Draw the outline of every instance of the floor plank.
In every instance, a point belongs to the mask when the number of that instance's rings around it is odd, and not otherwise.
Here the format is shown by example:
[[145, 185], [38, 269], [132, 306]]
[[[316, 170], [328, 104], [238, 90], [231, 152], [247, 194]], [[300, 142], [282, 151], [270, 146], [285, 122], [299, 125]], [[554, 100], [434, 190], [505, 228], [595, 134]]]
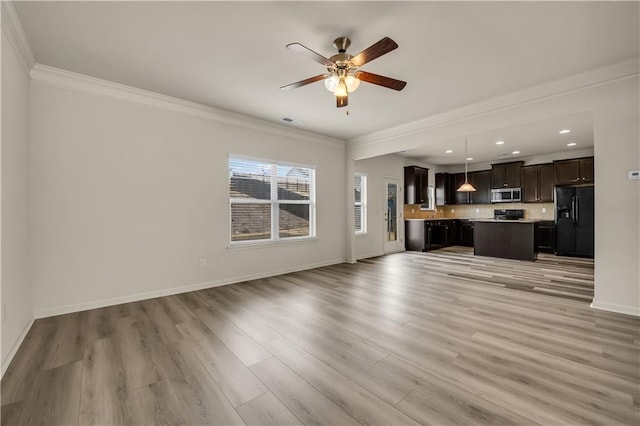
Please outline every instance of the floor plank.
[[470, 424], [571, 425], [578, 424], [631, 425], [640, 424], [640, 318], [590, 309], [589, 303], [593, 294], [593, 260], [542, 255], [534, 262], [474, 257], [470, 248], [452, 247], [426, 253], [400, 253], [197, 291], [37, 320], [2, 379], [2, 425], [15, 424], [168, 424], [258, 425], [341, 424]]

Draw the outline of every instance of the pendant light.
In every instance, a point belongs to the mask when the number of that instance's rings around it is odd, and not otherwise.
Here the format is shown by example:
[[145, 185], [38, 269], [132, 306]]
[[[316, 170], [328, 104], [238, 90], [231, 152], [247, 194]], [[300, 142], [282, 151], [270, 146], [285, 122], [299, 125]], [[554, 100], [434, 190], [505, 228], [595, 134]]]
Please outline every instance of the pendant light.
[[457, 192], [476, 192], [476, 190], [468, 181], [468, 154], [467, 152], [468, 148], [467, 137], [465, 137], [465, 181], [457, 190]]

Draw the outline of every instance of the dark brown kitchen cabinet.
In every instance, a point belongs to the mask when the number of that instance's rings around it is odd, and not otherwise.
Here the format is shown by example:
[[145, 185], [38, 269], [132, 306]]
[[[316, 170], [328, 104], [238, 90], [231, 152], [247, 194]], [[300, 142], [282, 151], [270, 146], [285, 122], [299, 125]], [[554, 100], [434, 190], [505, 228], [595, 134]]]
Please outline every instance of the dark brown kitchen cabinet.
[[476, 190], [476, 192], [471, 192], [469, 196], [471, 204], [490, 204], [491, 175], [491, 171], [489, 169], [484, 171], [477, 171], [469, 173], [469, 180]]
[[554, 167], [553, 163], [527, 166], [522, 167], [522, 202], [552, 202], [554, 193]]
[[405, 204], [422, 204], [428, 202], [428, 169], [416, 166], [404, 167], [405, 200]]
[[594, 181], [594, 161], [593, 157], [585, 157], [587, 158], [582, 158], [566, 160], [562, 160], [554, 162], [555, 185], [571, 185], [593, 183]]
[[455, 189], [453, 188], [454, 184], [452, 181], [454, 175], [447, 173], [435, 173], [435, 191], [436, 205], [441, 206], [454, 204], [455, 198]]
[[465, 181], [465, 173], [454, 173], [453, 186], [453, 192], [455, 195], [455, 204], [469, 204], [469, 193], [465, 192], [458, 192], [457, 190]]
[[537, 224], [535, 233], [536, 233], [535, 237], [537, 252], [554, 253], [555, 249], [555, 225], [554, 221], [542, 221]]
[[474, 222], [467, 220], [458, 220], [458, 225], [457, 240], [458, 244], [464, 246], [473, 247], [474, 243], [473, 237], [474, 231]]
[[491, 189], [508, 188], [516, 188], [521, 187], [521, 169], [524, 163], [523, 161], [514, 162], [497, 164], [492, 164], [491, 175]]
[[443, 219], [439, 220], [405, 220], [405, 249], [411, 251], [427, 251], [455, 244], [457, 239], [456, 234], [457, 221], [452, 219]]

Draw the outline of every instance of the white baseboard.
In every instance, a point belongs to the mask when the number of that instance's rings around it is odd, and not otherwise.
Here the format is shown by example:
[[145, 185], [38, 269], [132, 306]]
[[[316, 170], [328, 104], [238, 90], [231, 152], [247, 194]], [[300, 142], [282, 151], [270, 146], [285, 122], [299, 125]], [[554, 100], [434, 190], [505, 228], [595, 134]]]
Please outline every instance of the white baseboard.
[[14, 343], [10, 351], [7, 356], [2, 362], [0, 374], [0, 378], [3, 377], [6, 371], [21, 345], [32, 326], [36, 318], [31, 318], [25, 325], [21, 333]]
[[383, 256], [385, 252], [381, 251], [375, 251], [377, 252], [373, 252], [359, 255], [356, 257], [356, 260], [359, 260], [374, 257]]
[[289, 273], [342, 263], [344, 263], [346, 259], [334, 259], [328, 261], [300, 266], [269, 271], [267, 272], [223, 279], [203, 282], [183, 286], [167, 288], [129, 295], [67, 305], [59, 306], [38, 308], [34, 309], [34, 316], [36, 319], [71, 313], [92, 309], [166, 296], [232, 284]]
[[607, 303], [597, 302], [591, 302], [591, 308], [601, 310], [618, 313], [640, 317], [640, 308], [632, 306], [623, 305]]

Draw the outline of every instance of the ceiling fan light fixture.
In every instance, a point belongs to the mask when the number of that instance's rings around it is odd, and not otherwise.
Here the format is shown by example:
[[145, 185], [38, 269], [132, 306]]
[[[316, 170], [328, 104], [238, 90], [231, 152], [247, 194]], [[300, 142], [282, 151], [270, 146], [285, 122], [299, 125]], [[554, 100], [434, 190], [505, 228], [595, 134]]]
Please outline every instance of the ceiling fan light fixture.
[[358, 88], [360, 84], [360, 80], [356, 77], [352, 75], [347, 75], [344, 80], [348, 91], [350, 93], [354, 92]]
[[337, 97], [346, 97], [348, 94], [348, 89], [346, 84], [344, 78], [340, 78], [340, 79], [336, 88], [333, 94]]
[[326, 89], [331, 92], [335, 92], [338, 86], [339, 81], [339, 77], [335, 75], [333, 75], [325, 79], [324, 84]]
[[336, 104], [337, 108], [339, 108], [344, 107], [348, 105], [348, 95], [344, 95], [346, 96], [336, 96]]

